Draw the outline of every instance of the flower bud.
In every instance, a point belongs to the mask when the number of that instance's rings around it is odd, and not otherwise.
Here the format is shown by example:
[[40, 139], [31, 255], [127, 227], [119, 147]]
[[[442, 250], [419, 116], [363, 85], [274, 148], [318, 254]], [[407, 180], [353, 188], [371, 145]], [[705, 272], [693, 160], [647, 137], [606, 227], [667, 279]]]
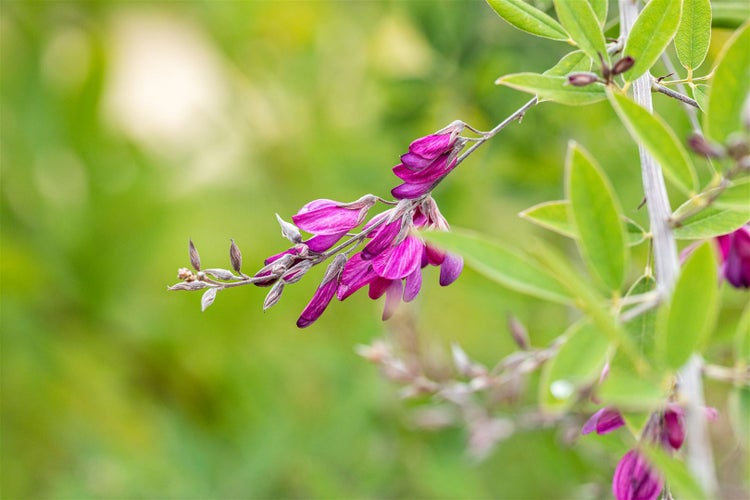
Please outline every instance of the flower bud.
[[630, 56], [625, 56], [619, 60], [615, 63], [611, 70], [612, 76], [616, 75], [621, 74], [627, 71], [633, 67], [635, 60]]
[[273, 285], [268, 293], [265, 298], [263, 305], [263, 311], [265, 311], [271, 307], [278, 303], [282, 295], [285, 283], [281, 279]]
[[587, 72], [578, 72], [576, 73], [571, 73], [568, 77], [568, 84], [577, 87], [583, 87], [589, 85], [598, 81], [599, 77], [595, 73]]
[[724, 153], [720, 147], [709, 142], [703, 135], [695, 133], [688, 137], [687, 144], [695, 152], [701, 155], [711, 158], [720, 158]]
[[235, 243], [233, 239], [230, 239], [231, 242], [230, 247], [230, 261], [233, 268], [237, 273], [241, 273], [242, 259], [241, 252], [239, 248]]
[[196, 271], [200, 271], [200, 258], [198, 253], [191, 239], [189, 241], [189, 257], [191, 264]]

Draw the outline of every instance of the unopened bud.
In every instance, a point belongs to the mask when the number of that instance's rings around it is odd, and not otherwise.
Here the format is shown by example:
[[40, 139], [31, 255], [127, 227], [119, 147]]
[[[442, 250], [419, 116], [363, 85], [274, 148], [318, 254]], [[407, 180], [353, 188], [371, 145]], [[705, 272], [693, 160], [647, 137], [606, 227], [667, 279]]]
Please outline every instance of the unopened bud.
[[687, 142], [689, 147], [695, 152], [701, 155], [711, 158], [720, 158], [724, 153], [721, 148], [711, 143], [702, 135], [696, 133], [689, 136]]
[[527, 330], [523, 324], [513, 315], [508, 315], [507, 322], [510, 333], [513, 339], [521, 350], [528, 350], [530, 346], [530, 343]]
[[598, 81], [599, 77], [595, 73], [587, 72], [579, 72], [577, 73], [571, 73], [568, 77], [568, 84], [577, 87], [583, 87], [589, 85]]
[[346, 255], [342, 253], [335, 255], [333, 261], [329, 265], [327, 269], [321, 282], [321, 286], [325, 284], [334, 279], [338, 279], [338, 277], [341, 273], [347, 261]]
[[190, 262], [193, 267], [196, 271], [200, 271], [200, 258], [198, 252], [193, 243], [191, 239], [189, 241], [189, 256]]
[[601, 72], [603, 78], [606, 82], [610, 82], [612, 74], [611, 68], [609, 66], [606, 62], [602, 54], [598, 52], [598, 56], [600, 60]]
[[242, 259], [241, 252], [239, 248], [235, 243], [233, 239], [230, 239], [231, 244], [230, 245], [230, 261], [233, 268], [237, 273], [241, 273]]
[[293, 266], [287, 271], [281, 277], [283, 281], [287, 284], [292, 284], [297, 282], [311, 269], [313, 265], [312, 261], [308, 260], [303, 260]]
[[284, 237], [296, 245], [302, 241], [302, 237], [300, 232], [298, 228], [293, 224], [283, 220], [277, 213], [276, 216], [277, 220], [281, 227], [281, 232], [283, 237]]
[[263, 305], [263, 311], [265, 311], [279, 302], [285, 285], [283, 281], [279, 280], [273, 285], [268, 293], [265, 298]]
[[611, 70], [612, 75], [618, 75], [623, 73], [627, 71], [633, 67], [635, 60], [630, 56], [625, 56], [616, 62], [613, 66]]

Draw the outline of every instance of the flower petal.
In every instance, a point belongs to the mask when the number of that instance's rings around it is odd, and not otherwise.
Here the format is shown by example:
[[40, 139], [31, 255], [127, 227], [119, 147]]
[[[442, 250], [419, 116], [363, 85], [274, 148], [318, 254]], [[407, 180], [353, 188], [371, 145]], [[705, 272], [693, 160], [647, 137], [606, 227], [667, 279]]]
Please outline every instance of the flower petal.
[[392, 280], [386, 279], [378, 276], [370, 282], [369, 290], [368, 291], [368, 295], [371, 299], [375, 300], [381, 297], [386, 291], [390, 285]]
[[402, 294], [403, 294], [401, 280], [392, 280], [385, 291], [386, 298], [382, 318], [384, 321], [390, 319], [400, 303]]
[[324, 235], [320, 234], [316, 235], [304, 242], [312, 252], [323, 252], [329, 249], [344, 236], [347, 234], [347, 231], [336, 233]]
[[612, 485], [613, 496], [618, 500], [656, 500], [659, 496], [663, 487], [663, 480], [635, 450], [630, 450], [623, 457], [618, 464], [614, 474]]
[[324, 206], [319, 208], [310, 210], [302, 211], [292, 217], [294, 224], [299, 228], [307, 232], [318, 235], [330, 235], [348, 231], [353, 228], [359, 225], [361, 212], [367, 208], [357, 209], [350, 209], [338, 206]]
[[418, 294], [421, 288], [422, 282], [422, 277], [421, 268], [418, 268], [410, 274], [405, 278], [403, 297], [404, 302], [409, 302], [413, 300]]
[[312, 298], [301, 314], [297, 322], [298, 328], [304, 328], [310, 325], [318, 319], [325, 310], [335, 294], [338, 287], [338, 279], [332, 279], [327, 282], [319, 286]]
[[400, 219], [393, 222], [381, 226], [372, 231], [373, 239], [362, 249], [362, 257], [366, 260], [372, 259], [379, 255], [389, 248], [400, 231], [402, 224]]
[[463, 267], [463, 258], [458, 255], [446, 252], [444, 261], [440, 266], [440, 277], [439, 282], [441, 286], [447, 286], [454, 282], [461, 274]]
[[351, 295], [364, 286], [371, 283], [374, 279], [378, 278], [377, 274], [373, 271], [370, 260], [364, 260], [360, 252], [351, 257], [344, 267], [341, 277], [337, 295], [338, 300], [343, 300]]
[[453, 145], [456, 139], [455, 135], [449, 133], [445, 134], [433, 134], [417, 139], [410, 144], [409, 148], [409, 152], [425, 158], [434, 158], [452, 148]]
[[397, 199], [411, 199], [419, 197], [430, 192], [434, 183], [418, 184], [403, 183], [391, 190], [392, 196]]
[[395, 246], [388, 249], [373, 259], [373, 268], [382, 278], [399, 280], [410, 274], [420, 267], [422, 254], [424, 243], [417, 237], [409, 235], [402, 242]]

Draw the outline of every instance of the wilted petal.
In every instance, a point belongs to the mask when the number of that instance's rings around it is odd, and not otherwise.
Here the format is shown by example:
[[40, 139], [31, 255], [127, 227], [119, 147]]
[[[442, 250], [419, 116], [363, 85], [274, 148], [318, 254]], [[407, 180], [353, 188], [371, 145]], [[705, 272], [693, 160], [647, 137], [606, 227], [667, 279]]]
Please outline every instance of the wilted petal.
[[463, 258], [458, 255], [446, 252], [444, 261], [440, 266], [440, 278], [439, 282], [441, 286], [447, 286], [454, 282], [461, 274], [463, 267]]
[[391, 317], [397, 308], [400, 302], [402, 294], [402, 284], [400, 280], [392, 280], [389, 286], [386, 288], [385, 293], [386, 297], [382, 319], [387, 320]]
[[585, 435], [595, 431], [599, 434], [606, 434], [613, 431], [618, 428], [623, 426], [625, 423], [620, 413], [616, 409], [608, 407], [604, 407], [592, 415], [582, 428], [581, 433]]
[[418, 294], [421, 288], [422, 282], [422, 277], [421, 268], [418, 268], [410, 274], [405, 278], [403, 298], [404, 302], [409, 302], [413, 300]]
[[452, 148], [453, 145], [456, 139], [456, 136], [450, 133], [443, 133], [441, 134], [433, 134], [417, 139], [410, 144], [409, 148], [409, 152], [425, 158], [434, 158]]
[[663, 487], [663, 480], [634, 449], [625, 454], [618, 464], [613, 478], [612, 489], [614, 497], [618, 500], [656, 500], [659, 496]]
[[420, 267], [423, 248], [424, 245], [420, 239], [414, 236], [409, 235], [400, 243], [377, 256], [373, 261], [373, 268], [382, 278], [398, 280], [406, 277]]

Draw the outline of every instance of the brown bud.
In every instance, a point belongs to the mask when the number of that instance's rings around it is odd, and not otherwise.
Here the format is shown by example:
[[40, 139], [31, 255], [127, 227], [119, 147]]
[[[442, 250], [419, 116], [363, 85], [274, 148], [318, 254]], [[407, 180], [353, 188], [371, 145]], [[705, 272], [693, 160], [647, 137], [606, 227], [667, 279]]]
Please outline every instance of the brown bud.
[[230, 261], [233, 268], [237, 273], [241, 273], [242, 260], [242, 256], [239, 247], [235, 243], [233, 239], [230, 239], [231, 243], [230, 248]]
[[687, 142], [689, 147], [695, 152], [701, 155], [711, 158], [719, 158], [723, 156], [723, 152], [721, 148], [709, 142], [703, 135], [695, 133], [688, 137]]
[[597, 53], [600, 60], [601, 72], [603, 79], [609, 84], [612, 74], [611, 67], [606, 63], [604, 58], [601, 53]]
[[598, 75], [590, 72], [578, 72], [576, 73], [571, 73], [568, 77], [568, 84], [577, 87], [583, 87], [589, 85], [598, 81], [599, 79]]
[[191, 239], [189, 241], [189, 256], [190, 262], [193, 267], [196, 271], [200, 271], [200, 258], [198, 253]]
[[530, 343], [527, 331], [524, 325], [513, 315], [508, 315], [507, 320], [508, 327], [512, 337], [521, 350], [529, 350]]
[[633, 67], [635, 60], [630, 56], [625, 56], [616, 62], [612, 68], [611, 72], [613, 76], [621, 74], [627, 71]]

